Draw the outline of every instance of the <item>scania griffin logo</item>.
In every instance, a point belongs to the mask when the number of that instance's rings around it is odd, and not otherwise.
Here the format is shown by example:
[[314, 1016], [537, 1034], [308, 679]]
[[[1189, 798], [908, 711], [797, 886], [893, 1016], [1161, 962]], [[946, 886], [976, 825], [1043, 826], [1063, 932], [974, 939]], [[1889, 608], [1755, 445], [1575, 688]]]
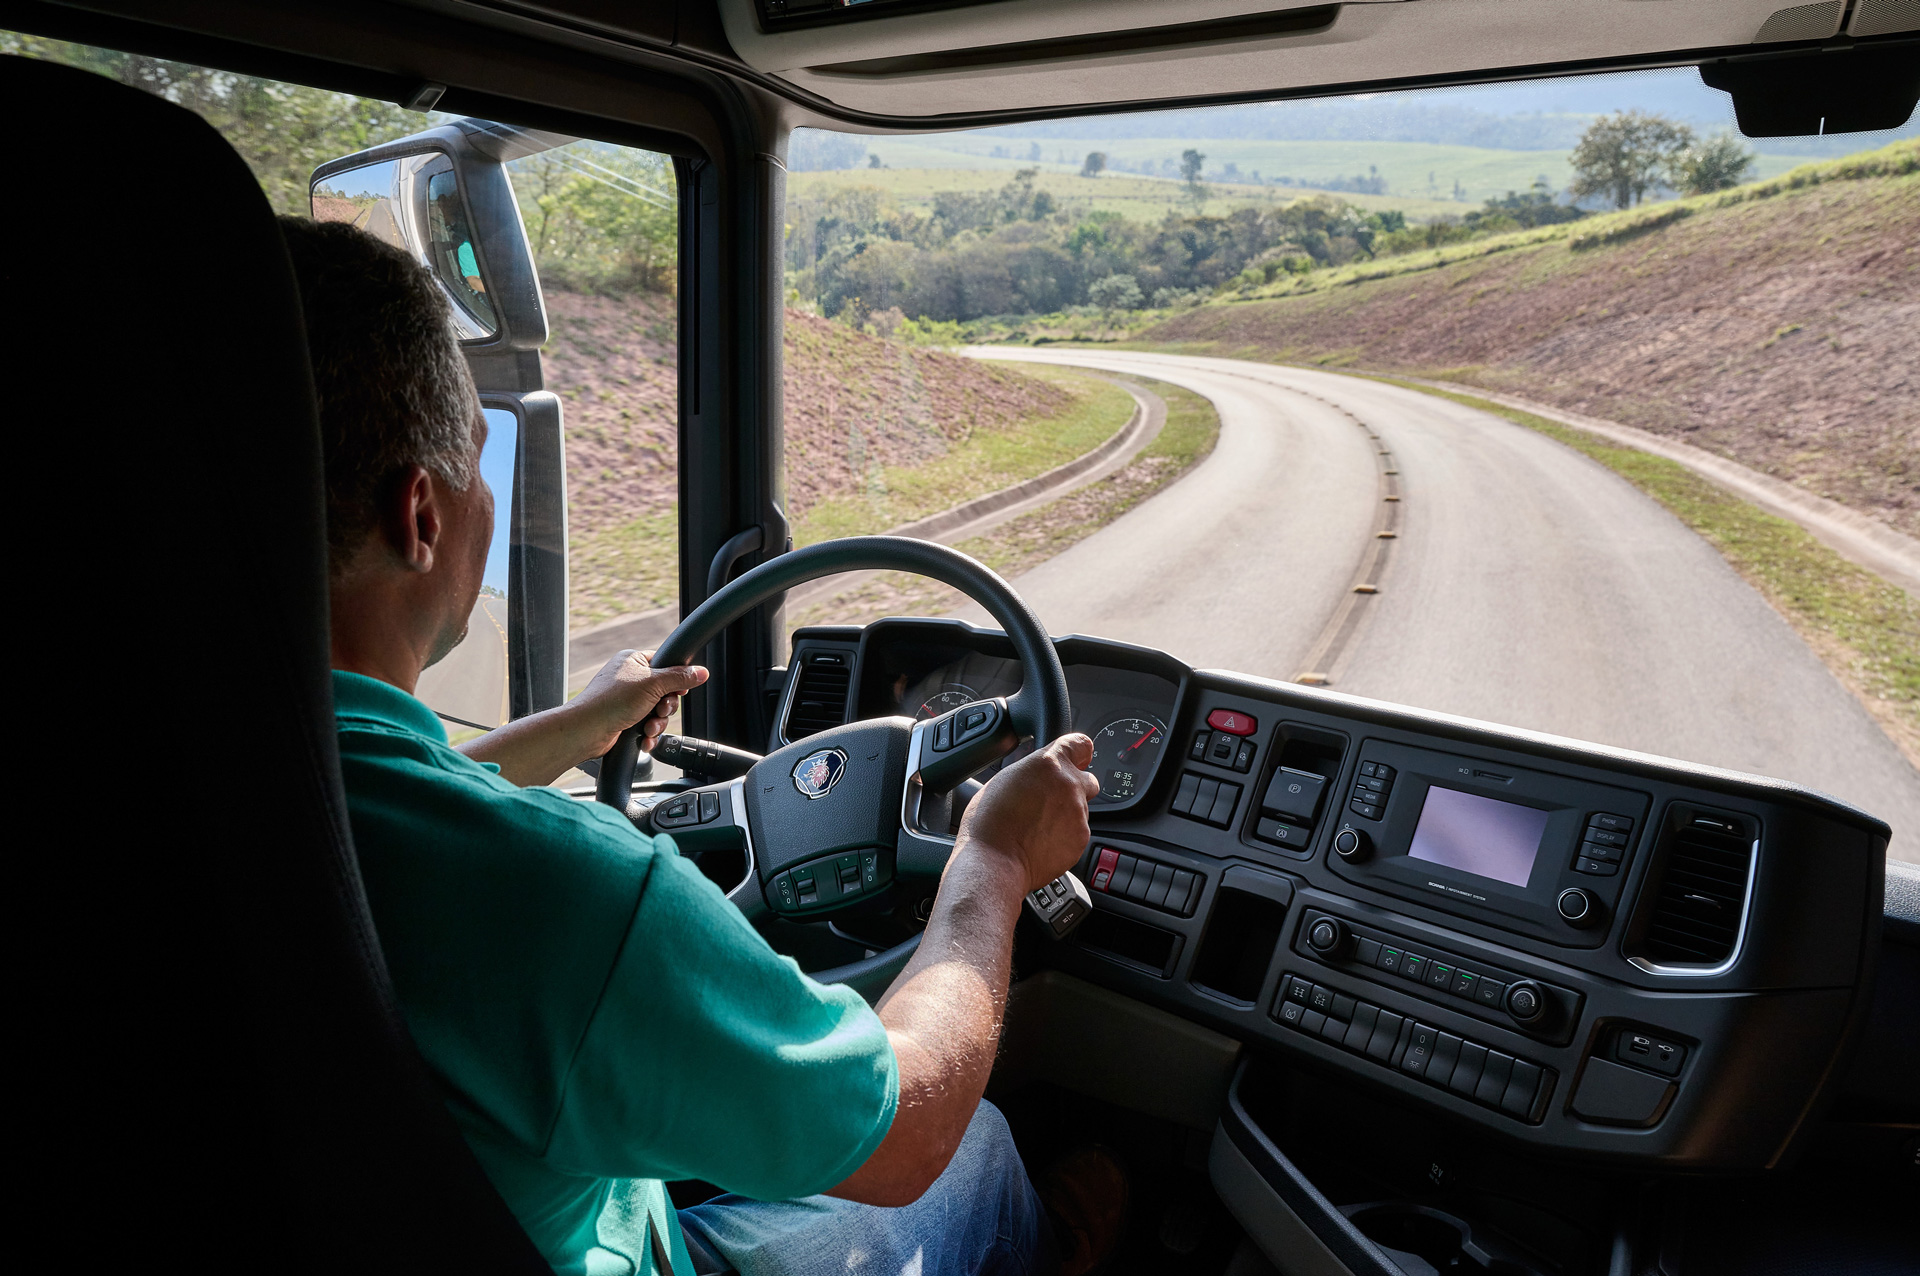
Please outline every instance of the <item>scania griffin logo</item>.
[[808, 755], [793, 768], [792, 777], [796, 788], [810, 799], [817, 799], [826, 795], [839, 780], [847, 765], [847, 754], [840, 749], [830, 748]]

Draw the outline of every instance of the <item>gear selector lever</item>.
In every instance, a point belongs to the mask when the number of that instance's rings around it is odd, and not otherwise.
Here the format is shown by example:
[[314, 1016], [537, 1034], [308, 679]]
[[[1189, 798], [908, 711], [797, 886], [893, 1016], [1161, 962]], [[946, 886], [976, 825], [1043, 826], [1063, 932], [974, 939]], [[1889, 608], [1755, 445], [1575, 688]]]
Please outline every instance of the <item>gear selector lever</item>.
[[1054, 939], [1062, 939], [1092, 912], [1090, 896], [1085, 886], [1072, 871], [1067, 871], [1055, 880], [1032, 891], [1026, 896], [1026, 906], [1047, 929]]

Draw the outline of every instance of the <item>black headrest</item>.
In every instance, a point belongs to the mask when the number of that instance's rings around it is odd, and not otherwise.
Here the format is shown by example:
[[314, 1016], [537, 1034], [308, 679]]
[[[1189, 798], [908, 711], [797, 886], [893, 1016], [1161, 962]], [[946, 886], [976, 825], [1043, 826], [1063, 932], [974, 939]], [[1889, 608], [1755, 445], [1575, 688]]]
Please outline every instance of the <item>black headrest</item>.
[[[549, 1272], [464, 1145], [403, 1025], [368, 914], [344, 809], [330, 696], [321, 451], [296, 284], [268, 203], [245, 164], [211, 126], [150, 93], [47, 62], [0, 58], [6, 117], [32, 135], [15, 157], [0, 278], [17, 333], [8, 361], [41, 392], [11, 414], [16, 617], [30, 636], [19, 698], [37, 767], [70, 787], [33, 858], [57, 870], [32, 896], [45, 926], [32, 974], [37, 1002], [53, 1011], [33, 1036], [67, 1088], [84, 1095], [54, 1132], [94, 1173], [69, 1191], [100, 1194], [97, 1229], [130, 1233], [114, 1260], [206, 1270]], [[75, 1235], [73, 1258], [106, 1241]]]

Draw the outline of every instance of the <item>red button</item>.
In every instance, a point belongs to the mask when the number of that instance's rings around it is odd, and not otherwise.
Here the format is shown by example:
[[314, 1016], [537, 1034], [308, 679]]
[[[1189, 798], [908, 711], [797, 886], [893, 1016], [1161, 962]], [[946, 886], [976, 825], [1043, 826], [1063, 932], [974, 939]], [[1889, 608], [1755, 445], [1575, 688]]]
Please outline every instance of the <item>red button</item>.
[[1092, 883], [1094, 889], [1105, 892], [1117, 865], [1117, 851], [1109, 848], [1100, 848]]
[[1226, 709], [1216, 709], [1209, 714], [1207, 722], [1213, 729], [1239, 736], [1249, 736], [1257, 732], [1257, 721], [1250, 716]]

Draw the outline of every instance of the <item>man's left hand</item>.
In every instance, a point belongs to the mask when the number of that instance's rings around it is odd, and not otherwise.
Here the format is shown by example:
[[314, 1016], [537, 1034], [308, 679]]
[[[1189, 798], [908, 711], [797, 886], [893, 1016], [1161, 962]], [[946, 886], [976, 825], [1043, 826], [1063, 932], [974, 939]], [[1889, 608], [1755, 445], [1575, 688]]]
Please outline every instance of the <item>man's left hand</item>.
[[611, 748], [622, 731], [635, 724], [641, 725], [642, 749], [650, 751], [679, 705], [680, 695], [706, 682], [709, 671], [702, 666], [679, 666], [657, 669], [650, 665], [651, 654], [627, 649], [611, 658], [566, 709], [576, 713], [583, 733], [581, 759], [601, 756]]
[[651, 751], [679, 703], [679, 696], [707, 681], [708, 671], [699, 665], [653, 669], [646, 653], [628, 650], [613, 656], [579, 696], [558, 708], [520, 718], [458, 747], [473, 760], [498, 764], [503, 777], [522, 786], [548, 784], [581, 762], [604, 755], [628, 726], [641, 725], [642, 748]]

